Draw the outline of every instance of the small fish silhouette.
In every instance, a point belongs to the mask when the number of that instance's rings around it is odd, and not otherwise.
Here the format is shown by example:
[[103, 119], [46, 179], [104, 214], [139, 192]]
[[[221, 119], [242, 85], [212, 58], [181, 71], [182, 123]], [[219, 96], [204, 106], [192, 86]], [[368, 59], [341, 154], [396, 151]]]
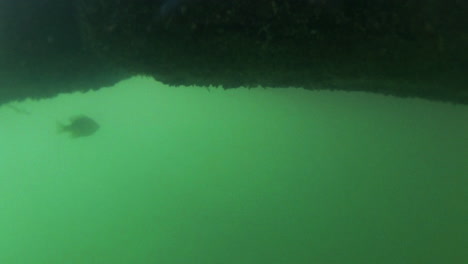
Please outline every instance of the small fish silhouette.
[[100, 127], [98, 123], [94, 120], [87, 116], [83, 115], [79, 115], [71, 118], [69, 123], [65, 125], [58, 123], [58, 131], [61, 132], [69, 133], [72, 138], [86, 137], [89, 136], [93, 135]]

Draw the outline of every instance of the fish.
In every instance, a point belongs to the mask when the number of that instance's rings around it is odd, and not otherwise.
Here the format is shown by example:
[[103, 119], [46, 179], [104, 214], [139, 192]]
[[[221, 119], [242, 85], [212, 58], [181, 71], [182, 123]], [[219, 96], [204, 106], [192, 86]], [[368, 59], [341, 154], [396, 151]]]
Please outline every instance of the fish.
[[64, 124], [58, 123], [58, 131], [61, 133], [68, 133], [71, 138], [75, 138], [86, 137], [90, 136], [94, 134], [99, 130], [100, 126], [96, 121], [89, 117], [85, 115], [79, 115], [70, 118], [68, 124]]

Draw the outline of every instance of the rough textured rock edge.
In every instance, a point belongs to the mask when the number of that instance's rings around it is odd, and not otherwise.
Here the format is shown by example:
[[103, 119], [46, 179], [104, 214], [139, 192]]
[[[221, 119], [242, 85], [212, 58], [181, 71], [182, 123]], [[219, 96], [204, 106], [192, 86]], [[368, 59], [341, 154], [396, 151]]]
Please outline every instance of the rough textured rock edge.
[[5, 21], [0, 38], [4, 44], [4, 52], [0, 54], [0, 103], [30, 97], [49, 97], [59, 93], [79, 90], [83, 91], [109, 85], [135, 74], [149, 75], [169, 85], [221, 85], [227, 89], [241, 86], [302, 87], [309, 89], [335, 89], [349, 91], [364, 91], [404, 97], [416, 97], [464, 104], [468, 104], [468, 55], [465, 50], [468, 45], [467, 21], [468, 3], [455, 0], [444, 1], [400, 0], [391, 1], [365, 0], [255, 0], [181, 0], [171, 4], [170, 12], [161, 12], [161, 8], [167, 5], [167, 0], [78, 0], [68, 1], [52, 0], [47, 2], [28, 0], [21, 3], [1, 3]]

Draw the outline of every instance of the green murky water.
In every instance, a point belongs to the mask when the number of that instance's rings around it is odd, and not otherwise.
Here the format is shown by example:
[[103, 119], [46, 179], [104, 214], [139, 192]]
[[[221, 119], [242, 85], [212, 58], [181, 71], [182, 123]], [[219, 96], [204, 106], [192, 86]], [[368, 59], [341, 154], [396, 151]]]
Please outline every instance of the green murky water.
[[[169, 87], [146, 78], [132, 78], [112, 88], [84, 94], [62, 95], [54, 99], [16, 103], [0, 108], [0, 264], [70, 264], [79, 263], [142, 264], [153, 263], [176, 264], [259, 264], [467, 263], [468, 220], [468, 107], [411, 99], [401, 99], [358, 93], [312, 92], [299, 89], [239, 89], [233, 90]], [[85, 114], [98, 122], [101, 128], [92, 136], [74, 139], [57, 132], [57, 124], [77, 114]]]

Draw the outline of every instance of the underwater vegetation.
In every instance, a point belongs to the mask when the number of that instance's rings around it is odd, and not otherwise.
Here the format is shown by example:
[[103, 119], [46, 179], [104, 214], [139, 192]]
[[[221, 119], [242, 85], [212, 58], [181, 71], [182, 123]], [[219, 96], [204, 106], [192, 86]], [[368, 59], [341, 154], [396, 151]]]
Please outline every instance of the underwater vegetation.
[[101, 127], [96, 121], [89, 117], [85, 115], [73, 116], [75, 117], [70, 118], [69, 123], [65, 125], [58, 122], [58, 131], [62, 133], [67, 133], [73, 138], [77, 138], [90, 136], [94, 134]]

